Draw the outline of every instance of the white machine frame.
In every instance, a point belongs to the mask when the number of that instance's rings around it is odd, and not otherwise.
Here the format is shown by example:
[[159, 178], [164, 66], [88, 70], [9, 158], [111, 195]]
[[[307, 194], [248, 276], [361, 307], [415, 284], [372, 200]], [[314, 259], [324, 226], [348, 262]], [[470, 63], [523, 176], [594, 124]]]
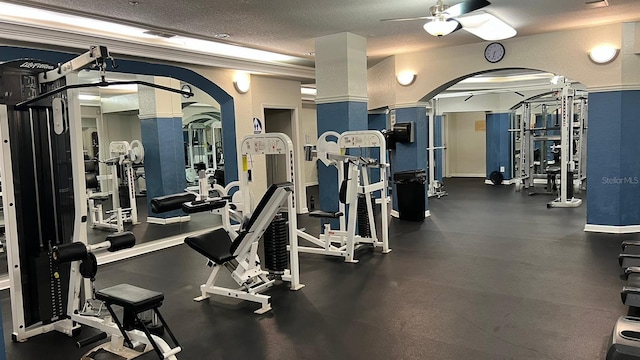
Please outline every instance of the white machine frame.
[[[130, 143], [127, 141], [112, 141], [109, 146], [110, 155], [110, 159], [103, 161], [109, 164], [111, 169], [111, 175], [98, 176], [98, 180], [108, 180], [111, 185], [111, 190], [105, 193], [88, 193], [89, 215], [89, 220], [91, 228], [99, 228], [112, 229], [118, 232], [124, 232], [124, 223], [130, 223], [133, 225], [139, 224], [135, 190], [136, 172], [132, 165], [137, 164], [142, 162], [144, 158], [144, 148], [139, 140], [135, 140]], [[125, 172], [121, 175], [124, 176], [127, 184], [127, 188], [130, 206], [126, 208], [121, 207], [119, 195], [119, 183], [117, 167], [122, 165]], [[100, 202], [96, 203], [96, 197], [100, 197], [111, 194], [112, 204], [112, 210], [106, 211], [107, 216], [109, 217], [105, 218], [103, 208]]]
[[[268, 277], [268, 272], [261, 269], [258, 253], [259, 241], [253, 241], [238, 251], [240, 255], [233, 261], [235, 267], [223, 264], [230, 272], [232, 277], [241, 287], [237, 289], [232, 289], [215, 285], [220, 274], [219, 270], [222, 266], [214, 263], [212, 271], [205, 284], [200, 286], [201, 296], [196, 297], [194, 301], [202, 301], [214, 294], [258, 303], [262, 306], [254, 313], [261, 314], [271, 311], [270, 296], [261, 293], [272, 287], [276, 280]], [[240, 143], [239, 152], [242, 157], [242, 171], [239, 183], [230, 183], [223, 190], [218, 186], [214, 185], [214, 189], [227, 195], [234, 186], [240, 187], [242, 199], [242, 216], [246, 218], [254, 212], [249, 186], [250, 156], [259, 155], [285, 155], [290, 171], [287, 172], [287, 181], [293, 184], [294, 172], [293, 144], [286, 134], [279, 133], [268, 133], [245, 136]], [[288, 223], [289, 233], [289, 269], [285, 270], [281, 279], [290, 283], [290, 290], [298, 290], [305, 286], [300, 281], [297, 237], [295, 236], [297, 227], [294, 192], [294, 185], [286, 198], [286, 208], [289, 215]], [[212, 212], [223, 215], [223, 225], [233, 240], [238, 236], [237, 228], [230, 224], [230, 210], [227, 206]], [[264, 217], [256, 224], [256, 228], [265, 230], [273, 218]], [[285, 199], [281, 197], [272, 202], [272, 206], [280, 208]], [[201, 190], [206, 187], [206, 179], [200, 178]], [[245, 286], [251, 283], [259, 284], [255, 286]]]
[[[534, 140], [560, 140], [560, 167], [559, 182], [560, 190], [556, 199], [548, 203], [546, 207], [579, 207], [583, 200], [573, 197], [569, 198], [567, 185], [565, 179], [569, 172], [574, 173], [575, 178], [571, 186], [578, 191], [586, 179], [586, 145], [587, 111], [586, 93], [572, 88], [570, 84], [563, 79], [561, 87], [556, 90], [560, 113], [560, 136], [532, 136], [531, 131], [538, 130], [531, 127], [533, 118], [532, 109], [532, 103], [549, 101], [543, 99], [531, 101], [524, 101], [521, 105], [523, 109], [519, 128], [509, 131], [519, 131], [521, 144], [516, 185], [516, 190], [519, 191], [522, 187], [526, 189], [534, 187], [536, 177], [532, 170], [534, 166], [533, 156]], [[574, 156], [574, 140], [578, 141], [578, 147]], [[574, 120], [576, 114], [580, 115], [576, 122]]]
[[[386, 254], [390, 252], [388, 240], [388, 205], [391, 201], [388, 191], [388, 180], [387, 169], [389, 165], [386, 159], [386, 142], [383, 134], [374, 130], [348, 131], [341, 134], [333, 131], [325, 132], [319, 137], [316, 152], [317, 158], [327, 166], [335, 166], [338, 171], [338, 187], [344, 179], [348, 179], [346, 205], [339, 202], [339, 210], [343, 215], [339, 217], [339, 229], [332, 229], [329, 223], [324, 224], [324, 232], [317, 237], [310, 235], [302, 229], [297, 229], [297, 236], [316, 246], [298, 246], [299, 252], [341, 257], [348, 263], [358, 263], [354, 256], [355, 251], [359, 246], [367, 244], [382, 248], [382, 253]], [[369, 238], [356, 235], [357, 204], [358, 194], [363, 194], [366, 202], [371, 235]], [[364, 159], [354, 156], [344, 155], [348, 149], [363, 149], [376, 147], [379, 151], [379, 159]], [[376, 204], [381, 204], [381, 240], [377, 234], [373, 209], [373, 203], [370, 195], [380, 190], [381, 197], [375, 200]], [[373, 166], [380, 169], [380, 182], [370, 183], [367, 167]], [[343, 162], [349, 163], [348, 173], [344, 175]], [[349, 205], [348, 218], [348, 225], [345, 217], [347, 204]], [[335, 137], [337, 142], [330, 141], [328, 137]]]
[[[58, 331], [71, 336], [79, 328], [79, 324], [95, 328], [108, 334], [111, 338], [110, 346], [114, 349], [122, 348], [123, 338], [116, 324], [96, 317], [79, 315], [81, 298], [88, 299], [92, 298], [90, 281], [82, 278], [79, 272], [79, 262], [74, 262], [71, 267], [66, 315], [69, 317], [50, 323], [33, 325], [26, 329], [23, 308], [21, 265], [17, 234], [14, 184], [10, 181], [4, 181], [2, 199], [5, 211], [9, 275], [13, 328], [12, 337], [14, 341], [22, 342], [33, 336], [53, 331]], [[70, 150], [71, 163], [74, 173], [73, 186], [75, 214], [73, 229], [73, 242], [84, 243], [91, 252], [108, 247], [109, 242], [88, 246], [86, 222], [87, 212], [87, 200], [84, 167], [80, 103], [77, 89], [68, 89], [67, 94], [68, 127], [70, 138]], [[47, 83], [65, 77], [67, 85], [78, 84], [78, 71], [104, 57], [107, 48], [95, 46], [84, 54], [54, 69], [38, 75], [40, 83]], [[0, 146], [1, 170], [4, 179], [13, 179], [8, 121], [6, 105], [0, 105], [0, 134], [4, 140]], [[153, 336], [154, 340], [164, 354], [165, 359], [176, 360], [176, 354], [182, 349], [178, 348], [172, 349], [161, 337]], [[144, 345], [148, 352], [153, 347], [142, 331], [133, 330], [127, 332], [131, 340]], [[62, 125], [56, 122], [55, 126]]]

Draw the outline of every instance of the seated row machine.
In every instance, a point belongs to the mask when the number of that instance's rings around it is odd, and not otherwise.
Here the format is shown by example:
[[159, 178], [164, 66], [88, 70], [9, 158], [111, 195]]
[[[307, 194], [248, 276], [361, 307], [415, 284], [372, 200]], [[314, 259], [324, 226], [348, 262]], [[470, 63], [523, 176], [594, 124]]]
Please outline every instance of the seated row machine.
[[[351, 131], [340, 134], [332, 131], [323, 133], [319, 138], [315, 151], [310, 146], [306, 147], [307, 160], [312, 160], [314, 154], [325, 166], [333, 166], [337, 169], [339, 189], [339, 198], [338, 211], [326, 211], [318, 210], [310, 212], [308, 216], [323, 219], [323, 233], [316, 237], [301, 229], [297, 229], [297, 236], [307, 241], [308, 245], [298, 247], [299, 252], [341, 257], [347, 262], [356, 263], [355, 251], [362, 246], [381, 248], [383, 255], [390, 252], [388, 241], [388, 206], [391, 200], [388, 192], [386, 151], [385, 138], [379, 131], [369, 130], [365, 131]], [[345, 155], [348, 150], [361, 150], [376, 149], [377, 158], [370, 158], [361, 156]], [[377, 233], [374, 214], [374, 201], [381, 204], [381, 224], [380, 239]], [[371, 181], [369, 173], [371, 169], [379, 170], [379, 180]], [[332, 219], [339, 224], [337, 228], [331, 226]], [[375, 193], [379, 194], [378, 199], [371, 199]], [[335, 137], [336, 141], [330, 139]]]

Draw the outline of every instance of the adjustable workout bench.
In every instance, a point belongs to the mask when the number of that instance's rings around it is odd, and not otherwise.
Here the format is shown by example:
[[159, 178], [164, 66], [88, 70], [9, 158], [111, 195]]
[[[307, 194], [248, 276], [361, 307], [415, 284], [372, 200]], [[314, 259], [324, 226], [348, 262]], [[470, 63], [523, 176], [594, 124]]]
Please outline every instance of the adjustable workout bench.
[[[208, 265], [214, 267], [206, 283], [200, 286], [201, 296], [194, 298], [195, 302], [209, 298], [213, 294], [260, 303], [261, 307], [254, 313], [261, 314], [271, 310], [270, 297], [261, 293], [274, 285], [275, 279], [267, 277], [268, 272], [261, 269], [260, 260], [257, 253], [260, 239], [275, 216], [280, 210], [281, 206], [294, 191], [292, 183], [272, 184], [256, 207], [249, 219], [244, 222], [236, 237], [232, 230], [221, 228], [198, 235], [190, 236], [185, 239], [186, 244], [209, 259]], [[152, 200], [152, 208], [166, 211], [175, 209], [175, 205], [186, 198], [186, 193]], [[227, 269], [240, 288], [232, 289], [215, 285], [221, 266]], [[214, 209], [220, 205], [204, 201], [193, 201], [182, 204], [182, 209], [189, 213]]]

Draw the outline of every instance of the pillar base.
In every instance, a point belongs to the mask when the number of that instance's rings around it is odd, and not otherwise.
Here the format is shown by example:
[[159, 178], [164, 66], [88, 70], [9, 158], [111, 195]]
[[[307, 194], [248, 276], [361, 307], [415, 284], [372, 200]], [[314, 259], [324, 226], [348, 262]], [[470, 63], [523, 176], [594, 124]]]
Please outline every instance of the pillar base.
[[586, 224], [584, 230], [586, 232], [604, 233], [617, 234], [621, 234], [640, 233], [640, 225], [617, 226], [605, 225]]

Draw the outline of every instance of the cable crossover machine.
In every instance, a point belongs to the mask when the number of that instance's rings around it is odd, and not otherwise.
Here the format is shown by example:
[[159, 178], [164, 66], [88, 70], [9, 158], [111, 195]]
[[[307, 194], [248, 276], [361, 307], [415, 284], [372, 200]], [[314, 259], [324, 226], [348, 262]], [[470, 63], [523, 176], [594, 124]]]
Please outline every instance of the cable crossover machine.
[[[542, 193], [556, 195], [555, 199], [547, 204], [547, 208], [558, 207], [579, 207], [583, 201], [573, 195], [584, 189], [586, 181], [586, 148], [588, 112], [587, 93], [573, 88], [570, 83], [563, 80], [562, 87], [523, 101], [512, 108], [515, 118], [511, 123], [517, 126], [509, 130], [514, 136], [515, 143], [514, 158], [516, 178], [516, 192], [525, 189], [531, 195]], [[537, 190], [535, 186], [539, 182], [546, 183], [546, 191]]]
[[[94, 46], [87, 52], [63, 64], [53, 65], [36, 60], [18, 60], [0, 64], [0, 154], [2, 159], [0, 169], [3, 176], [3, 206], [5, 215], [12, 318], [13, 324], [12, 341], [22, 342], [34, 336], [56, 330], [70, 336], [77, 335], [82, 326], [91, 328], [98, 333], [77, 342], [80, 347], [108, 340], [85, 355], [82, 359], [102, 359], [106, 352], [124, 359], [132, 359], [149, 352], [155, 352], [158, 358], [175, 360], [181, 348], [158, 311], [165, 297], [162, 293], [127, 284], [122, 284], [99, 290], [93, 285], [98, 269], [95, 253], [102, 251], [120, 251], [134, 246], [135, 238], [132, 233], [123, 232], [107, 236], [105, 241], [95, 244], [87, 243], [87, 200], [80, 109], [77, 89], [126, 83], [148, 86], [189, 96], [194, 94], [142, 81], [120, 82], [106, 82], [107, 61], [116, 66], [106, 47]], [[138, 315], [152, 310], [159, 318], [174, 344], [170, 347], [164, 339], [152, 333]], [[87, 68], [100, 70], [100, 81], [88, 84], [78, 84], [78, 72]], [[123, 309], [123, 317], [113, 310], [113, 305]]]

